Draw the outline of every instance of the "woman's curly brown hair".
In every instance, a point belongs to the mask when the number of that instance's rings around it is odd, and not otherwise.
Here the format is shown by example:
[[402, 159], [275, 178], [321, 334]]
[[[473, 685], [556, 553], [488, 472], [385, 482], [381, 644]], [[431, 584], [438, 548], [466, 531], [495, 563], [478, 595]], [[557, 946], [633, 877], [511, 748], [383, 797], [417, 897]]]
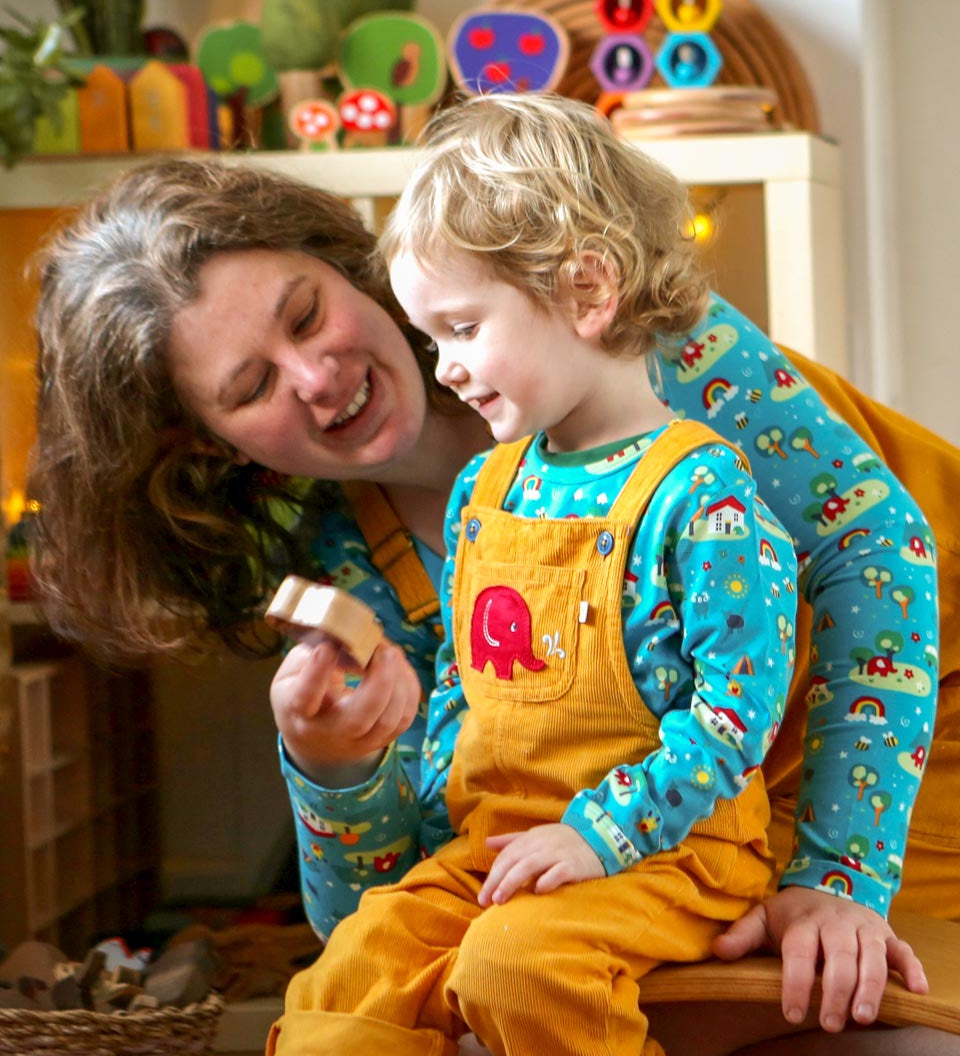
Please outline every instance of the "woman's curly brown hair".
[[32, 525], [33, 571], [46, 615], [57, 632], [114, 661], [127, 661], [178, 649], [199, 630], [214, 630], [235, 647], [270, 652], [276, 643], [244, 636], [277, 575], [297, 569], [305, 558], [279, 503], [300, 503], [303, 489], [255, 464], [238, 466], [232, 450], [188, 414], [172, 388], [166, 348], [175, 314], [197, 297], [199, 269], [216, 253], [257, 247], [308, 252], [333, 266], [395, 318], [416, 353], [430, 398], [443, 404], [419, 332], [408, 325], [394, 299], [373, 237], [347, 203], [311, 186], [250, 166], [195, 160], [165, 160], [125, 172], [51, 241], [39, 258], [37, 441], [32, 455], [29, 494], [40, 506]]

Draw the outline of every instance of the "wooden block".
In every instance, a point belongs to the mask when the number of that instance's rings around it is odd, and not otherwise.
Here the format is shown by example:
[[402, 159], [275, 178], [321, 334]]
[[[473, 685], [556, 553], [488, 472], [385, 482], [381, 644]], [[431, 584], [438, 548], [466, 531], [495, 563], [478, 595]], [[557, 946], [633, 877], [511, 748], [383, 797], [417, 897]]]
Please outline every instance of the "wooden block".
[[180, 81], [184, 88], [187, 105], [187, 125], [189, 142], [191, 147], [202, 150], [210, 150], [212, 146], [211, 141], [210, 100], [208, 88], [199, 69], [195, 66], [184, 64], [170, 64], [169, 69]]
[[60, 979], [54, 984], [51, 994], [54, 1008], [58, 1010], [81, 1009], [88, 1006], [89, 991], [86, 996], [73, 974]]
[[45, 1011], [52, 1011], [54, 1007], [52, 988], [45, 980], [28, 976], [21, 976], [16, 987], [24, 996], [35, 1002], [38, 1007]]
[[132, 984], [119, 984], [109, 983], [105, 988], [106, 1003], [113, 1009], [126, 1009], [142, 991], [140, 987]]
[[146, 980], [144, 993], [156, 998], [159, 1004], [183, 1007], [203, 1000], [210, 988], [210, 977], [195, 965], [185, 963], [160, 970], [149, 975]]
[[67, 961], [67, 957], [52, 944], [29, 940], [17, 945], [0, 964], [0, 983], [9, 986], [17, 986], [22, 978], [40, 980], [47, 986], [52, 987], [57, 979], [57, 966]]
[[0, 1009], [22, 1009], [36, 1011], [40, 1011], [38, 1004], [15, 988], [4, 986], [0, 986]]
[[131, 1013], [154, 1009], [160, 1006], [157, 998], [147, 993], [141, 992], [129, 1004], [127, 1011]]
[[59, 129], [55, 127], [53, 122], [44, 116], [37, 118], [35, 125], [33, 153], [40, 155], [76, 154], [80, 152], [79, 122], [78, 115], [78, 90], [70, 89], [61, 99], [58, 104], [61, 122]]
[[180, 79], [162, 62], [148, 61], [131, 79], [129, 87], [133, 149], [139, 151], [183, 150], [190, 146], [188, 118], [187, 93]]
[[160, 1005], [171, 1005], [182, 1007], [203, 1000], [211, 987], [213, 979], [220, 966], [210, 939], [202, 938], [180, 943], [169, 948], [146, 969], [143, 988], [145, 993], [156, 998]]
[[139, 971], [145, 970], [153, 951], [149, 948], [143, 948], [131, 951], [123, 938], [115, 937], [100, 941], [88, 957], [88, 961], [93, 954], [98, 952], [103, 954], [105, 959], [102, 969], [109, 973], [121, 966], [125, 965]]
[[106, 966], [107, 956], [103, 950], [97, 949], [92, 949], [88, 953], [83, 963], [76, 966], [74, 973], [76, 980], [81, 987], [90, 988], [99, 980]]
[[106, 65], [96, 65], [89, 73], [85, 84], [78, 92], [78, 120], [81, 153], [114, 153], [127, 152], [130, 148], [127, 100], [127, 88], [122, 78]]
[[126, 965], [119, 965], [113, 971], [110, 976], [111, 982], [119, 986], [129, 986], [142, 987], [144, 976], [143, 970]]
[[373, 610], [365, 604], [339, 588], [317, 584], [298, 576], [286, 576], [265, 613], [265, 620], [276, 629], [300, 641], [311, 643], [331, 638], [338, 642], [361, 669], [366, 666], [382, 637], [382, 629]]

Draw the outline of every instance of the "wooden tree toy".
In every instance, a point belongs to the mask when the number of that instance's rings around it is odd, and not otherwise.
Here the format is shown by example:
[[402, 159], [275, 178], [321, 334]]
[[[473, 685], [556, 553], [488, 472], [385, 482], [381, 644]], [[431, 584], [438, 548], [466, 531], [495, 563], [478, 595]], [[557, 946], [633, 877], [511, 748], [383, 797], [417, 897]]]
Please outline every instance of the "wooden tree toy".
[[330, 94], [324, 80], [332, 75], [343, 32], [354, 20], [381, 9], [408, 10], [413, 6], [413, 0], [264, 0], [260, 21], [264, 53], [278, 75], [280, 86], [280, 108], [289, 126], [291, 111], [297, 103], [325, 97]]
[[566, 32], [558, 22], [546, 15], [523, 11], [508, 11], [490, 8], [475, 10], [460, 17], [451, 28], [448, 38], [448, 60], [453, 78], [460, 87], [471, 94], [511, 91], [544, 92], [555, 88], [565, 72], [569, 54], [569, 42]]
[[413, 7], [413, 0], [301, 0], [264, 0], [260, 23], [264, 52], [274, 69], [281, 72], [300, 70], [320, 71], [332, 65], [337, 58], [342, 32], [357, 19], [381, 10], [408, 11]]
[[415, 14], [382, 13], [365, 16], [350, 24], [342, 39], [337, 64], [338, 75], [346, 89], [371, 88], [391, 99], [397, 108], [399, 116], [397, 130], [402, 140], [413, 141], [446, 87], [447, 73], [443, 42], [433, 25]]
[[275, 98], [278, 92], [278, 84], [276, 74], [265, 58], [258, 27], [248, 22], [235, 21], [209, 28], [201, 34], [196, 48], [195, 63], [200, 69], [206, 82], [217, 96], [231, 108], [234, 136], [237, 141], [243, 140], [248, 125], [246, 109], [261, 107]]

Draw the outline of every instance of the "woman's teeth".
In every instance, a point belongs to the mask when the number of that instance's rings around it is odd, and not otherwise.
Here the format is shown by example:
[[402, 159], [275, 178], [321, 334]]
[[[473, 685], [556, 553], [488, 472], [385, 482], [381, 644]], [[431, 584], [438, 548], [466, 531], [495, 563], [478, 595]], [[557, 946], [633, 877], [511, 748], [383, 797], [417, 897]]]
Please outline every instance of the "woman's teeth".
[[367, 403], [370, 395], [370, 384], [369, 379], [365, 379], [363, 383], [347, 407], [331, 424], [335, 426], [341, 425], [355, 417]]

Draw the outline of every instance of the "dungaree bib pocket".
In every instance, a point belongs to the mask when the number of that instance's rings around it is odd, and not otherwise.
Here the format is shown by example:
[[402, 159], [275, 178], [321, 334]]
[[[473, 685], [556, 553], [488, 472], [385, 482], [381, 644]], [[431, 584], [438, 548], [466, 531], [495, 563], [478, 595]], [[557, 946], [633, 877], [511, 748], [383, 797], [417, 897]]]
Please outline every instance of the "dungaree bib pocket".
[[581, 606], [584, 596], [585, 572], [580, 569], [492, 562], [472, 563], [462, 580], [456, 620], [459, 626], [459, 640], [468, 644], [465, 654], [459, 659], [461, 680], [468, 699], [539, 703], [557, 700], [568, 691], [576, 674]]

